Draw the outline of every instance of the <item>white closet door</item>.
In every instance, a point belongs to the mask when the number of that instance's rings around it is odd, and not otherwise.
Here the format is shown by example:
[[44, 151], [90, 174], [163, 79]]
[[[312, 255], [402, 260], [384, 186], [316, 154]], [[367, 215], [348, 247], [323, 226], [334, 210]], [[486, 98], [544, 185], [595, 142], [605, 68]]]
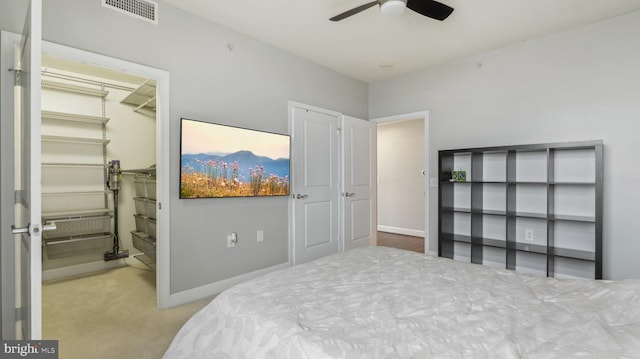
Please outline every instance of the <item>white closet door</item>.
[[290, 116], [292, 132], [292, 168], [293, 220], [292, 264], [301, 264], [339, 251], [339, 153], [338, 129], [340, 114], [320, 109], [297, 106], [290, 106]]
[[19, 58], [20, 80], [20, 125], [15, 127], [16, 137], [20, 143], [19, 149], [16, 153], [15, 163], [17, 192], [16, 200], [17, 204], [14, 233], [20, 232], [20, 269], [19, 277], [21, 302], [19, 306], [22, 318], [22, 339], [42, 339], [41, 254], [42, 235], [41, 200], [41, 144], [40, 139], [41, 125], [40, 86], [42, 35], [41, 31], [42, 5], [41, 0], [31, 0], [26, 18]]
[[375, 245], [376, 201], [376, 189], [375, 185], [376, 167], [376, 125], [371, 122], [343, 115], [342, 136], [342, 183], [343, 187], [342, 194], [342, 228], [345, 250], [364, 246]]

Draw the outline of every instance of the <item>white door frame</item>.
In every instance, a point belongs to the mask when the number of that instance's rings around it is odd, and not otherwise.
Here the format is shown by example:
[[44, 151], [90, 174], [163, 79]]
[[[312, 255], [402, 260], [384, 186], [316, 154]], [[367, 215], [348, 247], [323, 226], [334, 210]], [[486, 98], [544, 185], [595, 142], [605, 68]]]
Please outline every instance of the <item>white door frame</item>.
[[[42, 55], [48, 55], [86, 64], [111, 69], [115, 71], [132, 74], [137, 76], [155, 79], [157, 83], [156, 134], [156, 162], [158, 220], [157, 253], [156, 288], [158, 308], [167, 308], [172, 306], [172, 300], [170, 290], [170, 170], [170, 111], [169, 107], [170, 101], [170, 93], [169, 72], [167, 71], [74, 48], [46, 41], [42, 41]], [[7, 49], [3, 43], [3, 52]]]
[[[430, 193], [429, 178], [432, 176], [429, 172], [429, 136], [430, 132], [429, 111], [421, 111], [401, 114], [378, 118], [372, 119], [370, 121], [378, 124], [385, 123], [420, 119], [424, 119], [424, 141], [425, 161], [424, 165], [425, 173], [423, 186], [425, 195], [425, 204], [424, 202], [425, 210], [425, 226], [424, 230], [425, 238], [425, 253], [437, 254], [437, 249], [432, 250], [429, 247], [429, 230], [430, 226], [429, 219]], [[437, 178], [437, 174], [433, 174], [434, 178]]]

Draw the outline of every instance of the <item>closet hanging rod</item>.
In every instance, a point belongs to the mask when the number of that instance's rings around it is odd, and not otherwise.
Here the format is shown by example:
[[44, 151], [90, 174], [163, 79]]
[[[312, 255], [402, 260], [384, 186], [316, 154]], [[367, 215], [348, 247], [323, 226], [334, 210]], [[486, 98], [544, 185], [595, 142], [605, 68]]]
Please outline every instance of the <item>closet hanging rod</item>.
[[140, 105], [135, 108], [134, 111], [136, 112], [141, 109], [143, 108], [150, 103], [156, 100], [156, 96], [153, 96]]
[[133, 91], [137, 88], [133, 87], [130, 87], [111, 83], [92, 80], [75, 76], [58, 73], [52, 71], [46, 68], [42, 71], [42, 75], [56, 78], [63, 79], [89, 84], [101, 86], [103, 85], [106, 87], [127, 91]]

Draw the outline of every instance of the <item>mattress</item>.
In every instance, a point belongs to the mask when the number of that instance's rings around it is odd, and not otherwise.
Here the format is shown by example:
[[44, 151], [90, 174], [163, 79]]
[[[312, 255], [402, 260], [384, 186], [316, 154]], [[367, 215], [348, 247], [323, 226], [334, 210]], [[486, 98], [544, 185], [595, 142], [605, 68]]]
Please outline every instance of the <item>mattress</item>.
[[352, 250], [279, 271], [245, 282], [222, 293], [189, 320], [178, 333], [165, 354], [165, 358], [445, 358], [640, 358], [640, 280], [604, 281], [543, 278], [386, 247], [366, 247]]

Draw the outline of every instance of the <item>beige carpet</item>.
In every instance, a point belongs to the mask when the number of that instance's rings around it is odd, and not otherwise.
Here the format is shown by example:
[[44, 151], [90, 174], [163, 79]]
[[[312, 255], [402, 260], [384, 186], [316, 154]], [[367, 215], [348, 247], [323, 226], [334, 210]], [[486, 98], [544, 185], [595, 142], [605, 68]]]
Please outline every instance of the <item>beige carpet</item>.
[[210, 298], [167, 310], [156, 310], [155, 272], [143, 268], [133, 267], [123, 267], [76, 278], [46, 282], [43, 285], [43, 338], [59, 340], [60, 359], [111, 358], [125, 359], [132, 358], [161, 358], [174, 336], [187, 319], [209, 302]]

